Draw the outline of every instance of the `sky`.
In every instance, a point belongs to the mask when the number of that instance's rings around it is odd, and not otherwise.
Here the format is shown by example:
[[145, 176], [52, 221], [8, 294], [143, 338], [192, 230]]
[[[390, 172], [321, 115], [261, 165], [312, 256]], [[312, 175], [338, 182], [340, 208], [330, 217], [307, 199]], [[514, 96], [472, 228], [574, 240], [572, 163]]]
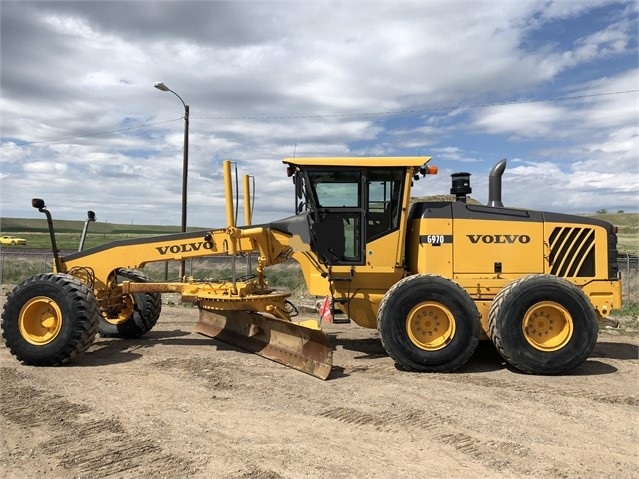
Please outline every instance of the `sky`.
[[[415, 182], [413, 196], [449, 194], [451, 173], [471, 172], [472, 198], [488, 202], [488, 174], [495, 163], [506, 157], [502, 198], [506, 206], [569, 213], [639, 211], [639, 105], [638, 2], [595, 0], [428, 1], [120, 1], [1, 1], [0, 6], [0, 217], [36, 218], [43, 216], [31, 207], [31, 198], [43, 198], [55, 219], [84, 220], [89, 209], [103, 222], [181, 226], [184, 123], [184, 101], [190, 109], [187, 203], [187, 226], [213, 228], [226, 226], [221, 161], [234, 160], [240, 175], [249, 174], [256, 178], [254, 224], [288, 217], [294, 212], [294, 188], [281, 161], [285, 157], [358, 156], [431, 156], [440, 173]], [[154, 88], [154, 82], [164, 83], [179, 96]]]

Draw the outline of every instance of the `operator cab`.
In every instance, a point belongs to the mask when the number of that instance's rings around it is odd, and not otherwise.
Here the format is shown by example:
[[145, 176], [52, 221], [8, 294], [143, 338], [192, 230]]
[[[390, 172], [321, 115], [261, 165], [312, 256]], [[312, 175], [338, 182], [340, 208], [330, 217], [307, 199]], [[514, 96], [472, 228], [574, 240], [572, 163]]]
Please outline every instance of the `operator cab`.
[[402, 223], [401, 216], [404, 211], [403, 204], [409, 197], [410, 183], [417, 172], [426, 170], [422, 167], [430, 158], [411, 158], [334, 158], [296, 158], [284, 160], [289, 166], [288, 174], [294, 178], [296, 197], [296, 215], [307, 214], [313, 249], [321, 263], [331, 265], [363, 265], [366, 261], [366, 244], [397, 231]]

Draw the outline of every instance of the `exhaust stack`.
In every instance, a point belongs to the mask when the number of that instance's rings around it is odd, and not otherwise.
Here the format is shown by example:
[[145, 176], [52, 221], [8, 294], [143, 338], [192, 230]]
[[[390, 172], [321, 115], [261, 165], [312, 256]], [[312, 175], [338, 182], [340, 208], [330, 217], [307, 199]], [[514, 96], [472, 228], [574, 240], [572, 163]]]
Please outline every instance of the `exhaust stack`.
[[489, 183], [488, 206], [495, 207], [503, 207], [502, 198], [502, 176], [506, 166], [507, 160], [504, 158], [494, 165], [489, 174]]

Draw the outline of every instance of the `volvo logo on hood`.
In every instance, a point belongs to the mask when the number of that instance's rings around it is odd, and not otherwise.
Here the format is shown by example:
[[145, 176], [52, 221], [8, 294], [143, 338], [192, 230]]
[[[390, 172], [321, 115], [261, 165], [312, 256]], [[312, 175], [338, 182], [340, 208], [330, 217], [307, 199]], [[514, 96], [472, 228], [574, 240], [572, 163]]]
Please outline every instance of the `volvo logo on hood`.
[[514, 243], [526, 244], [530, 242], [531, 240], [530, 236], [526, 235], [510, 234], [503, 234], [491, 235], [485, 234], [487, 235], [466, 235], [472, 244], [484, 243], [485, 244], [516, 244]]

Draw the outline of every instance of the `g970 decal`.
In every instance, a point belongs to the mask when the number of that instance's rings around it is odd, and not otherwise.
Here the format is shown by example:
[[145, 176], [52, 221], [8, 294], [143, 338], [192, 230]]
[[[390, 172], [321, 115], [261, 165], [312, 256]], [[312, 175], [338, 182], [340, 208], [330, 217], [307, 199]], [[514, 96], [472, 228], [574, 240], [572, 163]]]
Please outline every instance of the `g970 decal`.
[[452, 235], [441, 235], [436, 234], [432, 235], [420, 235], [420, 244], [428, 244], [434, 246], [438, 246], [445, 243], [452, 243], [453, 239]]

